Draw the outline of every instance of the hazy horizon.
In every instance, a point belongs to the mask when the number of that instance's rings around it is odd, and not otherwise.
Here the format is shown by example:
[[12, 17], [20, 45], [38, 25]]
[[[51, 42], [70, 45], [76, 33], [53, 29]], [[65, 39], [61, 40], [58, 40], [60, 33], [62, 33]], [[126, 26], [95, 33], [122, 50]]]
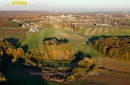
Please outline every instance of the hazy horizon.
[[[84, 12], [95, 11], [93, 12], [100, 11], [107, 11], [105, 12], [114, 11], [130, 11], [130, 1], [128, 0], [79, 0], [81, 1], [77, 0], [78, 1], [74, 0], [68, 0], [70, 1], [64, 0], [54, 0], [56, 1], [50, 0], [43, 0], [45, 1], [40, 0], [34, 1], [36, 0], [19, 0], [20, 1], [35, 2], [45, 2], [47, 3], [45, 7], [44, 6], [36, 7], [32, 7], [27, 5], [26, 7], [24, 6], [17, 6], [19, 7], [15, 6], [3, 5], [3, 2], [12, 2], [13, 0], [6, 0], [2, 1], [2, 0], [0, 2], [0, 11], [44, 11], [59, 12], [59, 11], [62, 12]], [[18, 1], [18, 0], [14, 0], [16, 1]]]

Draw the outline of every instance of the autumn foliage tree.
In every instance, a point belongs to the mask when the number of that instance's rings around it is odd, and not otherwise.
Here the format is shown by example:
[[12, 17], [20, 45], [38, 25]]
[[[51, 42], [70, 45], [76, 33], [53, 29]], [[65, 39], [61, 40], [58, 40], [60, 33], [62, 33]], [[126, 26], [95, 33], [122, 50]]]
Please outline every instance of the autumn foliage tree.
[[65, 42], [65, 40], [59, 40], [55, 38], [53, 38], [51, 39], [45, 40], [41, 43], [36, 46], [34, 46], [36, 47], [32, 49], [31, 52], [34, 58], [37, 59], [52, 60], [70, 60], [74, 59], [74, 53], [69, 42]]
[[[81, 60], [78, 62], [78, 65], [77, 65], [78, 66], [72, 69], [72, 72], [73, 74], [70, 75], [68, 76], [67, 77], [68, 80], [72, 80], [72, 79], [75, 79], [78, 78], [79, 76], [82, 77], [82, 76], [86, 76], [87, 77], [88, 75], [94, 75], [98, 71], [98, 67], [96, 66], [96, 61], [95, 58], [90, 59], [90, 58], [84, 58], [83, 60]], [[72, 76], [73, 76], [73, 77]], [[71, 77], [72, 77], [72, 78]]]
[[96, 40], [89, 44], [91, 47], [97, 50], [103, 54], [105, 56], [106, 56], [116, 59], [126, 61], [130, 61], [130, 55], [129, 57], [130, 53], [130, 48], [129, 50], [130, 46], [130, 37], [124, 37], [120, 38], [115, 36], [108, 38], [101, 38], [97, 40]]

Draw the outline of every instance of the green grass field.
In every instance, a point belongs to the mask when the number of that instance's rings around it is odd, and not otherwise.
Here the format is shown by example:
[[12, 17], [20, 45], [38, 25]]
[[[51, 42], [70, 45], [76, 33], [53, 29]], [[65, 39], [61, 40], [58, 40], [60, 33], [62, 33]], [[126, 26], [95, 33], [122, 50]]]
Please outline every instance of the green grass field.
[[[35, 33], [30, 33], [32, 32], [27, 31], [25, 35], [26, 35], [26, 39], [23, 41], [21, 45], [24, 46], [24, 45], [28, 45], [28, 49], [29, 47], [28, 51], [29, 51], [35, 46], [39, 43], [43, 41], [44, 38], [55, 37], [60, 38], [58, 39], [62, 39], [65, 38], [69, 40], [70, 44], [71, 44], [74, 51], [76, 54], [79, 50], [80, 51], [84, 53], [88, 53], [93, 57], [102, 56], [102, 54], [101, 54], [95, 50], [89, 47], [86, 43], [87, 40], [93, 36], [97, 36], [99, 37], [103, 35], [106, 36], [114, 36], [112, 35], [119, 36], [130, 36], [130, 29], [122, 29], [118, 28], [117, 30], [115, 27], [113, 31], [111, 26], [110, 29], [109, 27], [107, 32], [105, 32], [105, 31], [107, 27], [95, 27], [91, 26], [92, 27], [88, 26], [90, 27], [84, 27], [80, 33], [72, 32], [64, 29], [60, 29], [50, 28], [51, 29], [43, 28], [39, 28], [40, 31]], [[85, 31], [89, 28], [91, 28], [91, 29], [87, 35], [84, 35]], [[95, 28], [98, 28], [96, 32], [92, 35], [90, 35], [91, 33]], [[98, 30], [101, 28], [102, 28], [101, 34], [100, 32], [99, 34]], [[78, 36], [80, 37], [77, 37]], [[84, 39], [81, 39], [82, 38]]]
[[[72, 37], [76, 34], [76, 36], [79, 36], [79, 35], [75, 33], [64, 29], [57, 29], [49, 28], [51, 29], [43, 28], [39, 28], [40, 31], [35, 33], [32, 33], [28, 31], [27, 33], [26, 31], [26, 38], [22, 43], [21, 45], [24, 46], [24, 45], [28, 45], [29, 51], [35, 46], [39, 43], [43, 41], [44, 38], [55, 37], [57, 37], [59, 39], [63, 39], [65, 38], [69, 40], [70, 44], [71, 44], [74, 51], [76, 54], [79, 50], [80, 51], [84, 53], [89, 53], [92, 57], [101, 56], [102, 56], [100, 53], [93, 49], [88, 46], [87, 46], [86, 42], [87, 40], [88, 39], [83, 36], [80, 37], [84, 38], [82, 39], [76, 37]], [[63, 33], [64, 33], [64, 35], [60, 34]]]

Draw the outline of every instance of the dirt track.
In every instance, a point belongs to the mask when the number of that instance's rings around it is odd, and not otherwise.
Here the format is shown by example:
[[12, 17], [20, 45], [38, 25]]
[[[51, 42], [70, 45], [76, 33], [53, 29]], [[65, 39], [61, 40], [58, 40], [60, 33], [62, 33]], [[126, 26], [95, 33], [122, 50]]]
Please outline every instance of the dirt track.
[[101, 85], [130, 85], [130, 75], [127, 74], [127, 75], [116, 73], [104, 71], [99, 71], [98, 75], [94, 75], [90, 76], [85, 80], [87, 81], [97, 83], [101, 83]]

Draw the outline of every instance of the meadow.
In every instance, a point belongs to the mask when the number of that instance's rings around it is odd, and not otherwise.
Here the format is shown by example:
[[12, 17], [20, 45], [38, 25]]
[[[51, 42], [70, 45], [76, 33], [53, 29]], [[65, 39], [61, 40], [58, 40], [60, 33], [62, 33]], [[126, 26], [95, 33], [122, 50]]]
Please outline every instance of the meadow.
[[[79, 32], [73, 32], [68, 30], [62, 29], [48, 28], [50, 29], [46, 28], [39, 28], [39, 32], [32, 33], [32, 32], [27, 31], [25, 35], [26, 37], [26, 39], [22, 42], [21, 43], [22, 46], [27, 45], [28, 45], [28, 51], [29, 51], [35, 46], [39, 43], [43, 41], [43, 39], [51, 37], [57, 37], [59, 39], [65, 39], [69, 40], [69, 41], [72, 46], [73, 51], [74, 49], [74, 53], [78, 53], [78, 51], [80, 51], [84, 53], [85, 54], [87, 53], [91, 55], [91, 57], [103, 56], [101, 55], [103, 54], [101, 54], [95, 50], [89, 47], [86, 43], [86, 41], [87, 41], [93, 37], [108, 36], [129, 36], [130, 34], [130, 29], [125, 29], [108, 27], [100, 27], [88, 26], [90, 27], [85, 27]], [[85, 32], [90, 31], [87, 33]]]
[[93, 57], [100, 56], [101, 54], [95, 50], [91, 48], [86, 44], [87, 38], [83, 36], [81, 36], [78, 34], [77, 34], [74, 32], [69, 31], [64, 29], [60, 29], [50, 28], [51, 29], [43, 28], [39, 28], [39, 32], [32, 33], [32, 32], [27, 31], [25, 35], [26, 35], [26, 39], [22, 42], [21, 43], [22, 46], [27, 45], [28, 45], [28, 51], [29, 51], [35, 46], [39, 43], [43, 41], [43, 39], [53, 37], [57, 37], [59, 39], [65, 39], [69, 40], [69, 41], [72, 46], [72, 50], [73, 48], [74, 53], [78, 53], [80, 51], [84, 53], [91, 53], [89, 54]]

